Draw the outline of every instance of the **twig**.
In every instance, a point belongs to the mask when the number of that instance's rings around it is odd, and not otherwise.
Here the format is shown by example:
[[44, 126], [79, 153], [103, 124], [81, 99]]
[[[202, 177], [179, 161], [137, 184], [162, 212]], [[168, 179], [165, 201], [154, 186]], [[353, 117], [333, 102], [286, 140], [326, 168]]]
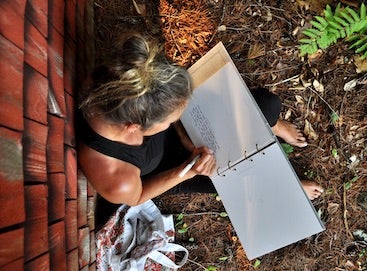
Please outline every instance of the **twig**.
[[[197, 212], [199, 213], [196, 213], [182, 214], [187, 217], [190, 216], [205, 215], [221, 215], [221, 212]], [[172, 214], [176, 216], [180, 214]]]
[[329, 108], [332, 112], [338, 116], [339, 116], [336, 112], [327, 101], [312, 88], [308, 87], [307, 88], [311, 89], [311, 91], [315, 93]]
[[347, 219], [347, 214], [346, 197], [347, 197], [346, 192], [345, 184], [343, 184], [343, 205], [344, 209], [343, 214], [343, 219], [347, 234], [352, 238], [353, 238], [353, 235], [350, 230], [349, 227]]
[[298, 64], [298, 65], [290, 67], [282, 68], [284, 69], [274, 70], [266, 71], [262, 72], [246, 73], [241, 73], [242, 76], [249, 75], [259, 75], [271, 73], [276, 73], [281, 72], [283, 71], [297, 68], [297, 67], [302, 65], [303, 64]]
[[188, 261], [200, 267], [204, 270], [206, 270], [208, 269], [201, 264], [195, 261], [188, 259]]
[[271, 84], [265, 84], [266, 87], [269, 87], [278, 85], [292, 80], [298, 77], [299, 75], [300, 74], [293, 76], [289, 78], [283, 80], [279, 82]]

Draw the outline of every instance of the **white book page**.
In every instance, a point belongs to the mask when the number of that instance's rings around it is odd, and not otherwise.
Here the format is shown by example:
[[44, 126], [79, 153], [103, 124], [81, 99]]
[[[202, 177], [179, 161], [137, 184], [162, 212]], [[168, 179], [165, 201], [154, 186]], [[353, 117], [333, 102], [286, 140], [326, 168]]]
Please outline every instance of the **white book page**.
[[254, 100], [247, 87], [238, 73], [236, 68], [232, 62], [228, 62], [223, 67], [194, 90], [193, 96], [181, 118], [181, 120], [189, 136], [196, 147], [207, 146], [214, 152], [220, 172], [227, 169], [228, 165], [232, 165], [270, 144], [276, 141], [264, 117], [258, 108]]
[[265, 149], [233, 167], [225, 172], [225, 176], [217, 176], [212, 179], [227, 212], [247, 255], [250, 260], [325, 230], [316, 213], [313, 206], [307, 197], [297, 177], [277, 142]]

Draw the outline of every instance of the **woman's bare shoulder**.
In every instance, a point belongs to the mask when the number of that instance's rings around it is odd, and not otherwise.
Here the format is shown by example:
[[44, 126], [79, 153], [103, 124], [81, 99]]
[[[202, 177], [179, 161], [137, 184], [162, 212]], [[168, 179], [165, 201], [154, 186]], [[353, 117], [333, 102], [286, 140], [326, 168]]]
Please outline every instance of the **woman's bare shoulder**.
[[100, 153], [90, 148], [83, 144], [78, 145], [78, 161], [80, 169], [97, 192], [113, 203], [127, 203], [131, 200], [135, 200], [135, 198], [141, 195], [142, 185], [140, 177], [140, 169], [131, 164]]

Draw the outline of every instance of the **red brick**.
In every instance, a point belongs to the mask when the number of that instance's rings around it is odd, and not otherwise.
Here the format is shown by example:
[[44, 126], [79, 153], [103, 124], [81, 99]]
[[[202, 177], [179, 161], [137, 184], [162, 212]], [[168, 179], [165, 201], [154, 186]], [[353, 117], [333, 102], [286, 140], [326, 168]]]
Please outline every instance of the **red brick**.
[[23, 51], [10, 42], [1, 35], [0, 36], [0, 72], [1, 76], [0, 85], [0, 124], [16, 130], [23, 130]]
[[65, 218], [66, 236], [66, 251], [70, 251], [78, 247], [78, 238], [77, 217], [77, 201], [75, 200], [68, 200], [70, 201], [66, 201], [66, 214]]
[[65, 217], [65, 174], [63, 173], [55, 173], [53, 174], [49, 174], [48, 177], [48, 194], [49, 192], [48, 209], [49, 207], [48, 216], [49, 222], [54, 222], [54, 221]]
[[55, 271], [63, 271], [67, 270], [67, 265], [65, 249], [65, 226], [63, 221], [61, 221], [53, 225], [49, 226], [49, 243], [50, 265], [50, 270]]
[[76, 5], [75, 1], [71, 0], [65, 0], [65, 37], [68, 36], [73, 40], [75, 41], [76, 39]]
[[2, 127], [0, 127], [0, 203], [1, 208], [0, 223], [0, 228], [2, 228], [19, 223], [24, 222], [25, 218], [24, 199], [23, 170], [23, 160], [21, 140], [22, 135], [21, 134]]
[[22, 50], [24, 47], [24, 17], [26, 2], [26, 0], [2, 0], [0, 3], [0, 34], [1, 34], [11, 41]]
[[46, 156], [46, 145], [47, 139], [48, 127], [31, 120], [25, 119], [25, 128], [23, 137], [24, 149], [24, 178], [25, 182], [43, 182], [47, 181]]
[[25, 186], [26, 212], [25, 235], [24, 237], [25, 241], [25, 254], [24, 256], [26, 261], [30, 260], [44, 253], [48, 250], [48, 223], [47, 216], [48, 218], [47, 207], [47, 199], [48, 197], [47, 186], [40, 184], [42, 185], [37, 185]]
[[88, 228], [89, 226], [90, 230], [94, 230], [95, 228], [95, 217], [94, 213], [95, 207], [95, 199], [92, 197], [88, 197], [88, 211], [87, 215], [88, 221]]
[[66, 93], [65, 92], [66, 109], [67, 115], [66, 113], [65, 120], [65, 136], [64, 134], [65, 140], [64, 138], [65, 142], [68, 146], [74, 147], [76, 146], [75, 137], [74, 117], [75, 107], [75, 103], [74, 99], [70, 94]]
[[78, 249], [75, 249], [71, 251], [67, 254], [67, 270], [70, 271], [79, 271], [78, 260]]
[[78, 245], [79, 251], [79, 268], [82, 268], [88, 265], [90, 261], [90, 235], [89, 228], [87, 227], [85, 228], [79, 229], [79, 234], [78, 232], [79, 240], [79, 247]]
[[[64, 23], [65, 1], [55, 0], [49, 0], [48, 11], [48, 16], [50, 24], [57, 29], [57, 30], [63, 37], [64, 33]], [[50, 29], [50, 25], [49, 24], [49, 27]]]
[[9, 263], [4, 266], [1, 266], [1, 271], [15, 271], [13, 270], [19, 271], [23, 271], [24, 269], [24, 259], [22, 258], [19, 259], [13, 262]]
[[36, 70], [46, 77], [48, 76], [47, 71], [47, 49], [48, 47], [46, 39], [33, 25], [29, 20], [25, 20], [25, 47], [24, 52], [25, 52], [24, 56], [25, 62], [32, 66]]
[[88, 205], [87, 186], [87, 179], [82, 176], [78, 175], [78, 228], [80, 228], [86, 226], [88, 222], [87, 216], [88, 214]]
[[16, 230], [10, 231], [3, 233], [0, 234], [0, 266], [10, 263], [24, 256], [24, 230], [22, 229], [18, 229]]
[[77, 73], [76, 86], [77, 88], [81, 88], [83, 86], [82, 84], [87, 76], [88, 75], [85, 63], [86, 63], [86, 59], [84, 51], [85, 49], [85, 45], [84, 41], [78, 40], [77, 43], [78, 52], [77, 57], [77, 67], [76, 65]]
[[[50, 269], [50, 263], [49, 254], [47, 253], [31, 261], [26, 263], [24, 266], [24, 270], [27, 271], [49, 271]], [[17, 269], [12, 270], [13, 271]]]
[[95, 262], [93, 263], [89, 266], [89, 271], [96, 271], [96, 263]]
[[47, 156], [47, 169], [48, 173], [57, 173], [64, 172], [64, 121], [63, 119], [50, 114], [48, 114], [48, 122], [49, 126], [46, 150]]
[[29, 0], [27, 1], [26, 12], [26, 16], [40, 32], [45, 37], [47, 37], [48, 25], [48, 17], [47, 19], [48, 11], [48, 1], [40, 0]]
[[95, 65], [95, 44], [94, 39], [95, 41], [94, 34], [94, 6], [93, 4], [94, 0], [86, 0], [85, 14], [84, 19], [85, 17], [85, 41], [84, 46], [85, 50], [83, 50], [83, 51], [85, 55], [86, 63], [85, 61], [86, 70], [86, 74], [90, 74], [93, 70]]
[[76, 153], [75, 149], [68, 147], [66, 147], [65, 152], [65, 163], [66, 183], [66, 199], [77, 199], [77, 162]]
[[48, 77], [50, 81], [50, 87], [53, 94], [56, 100], [57, 104], [61, 111], [61, 115], [65, 115], [65, 104], [63, 76], [64, 60], [63, 62], [64, 46], [64, 40], [62, 36], [58, 33], [54, 27], [49, 27], [49, 35], [48, 40], [49, 38], [48, 55]]
[[24, 102], [26, 106], [24, 108], [24, 115], [28, 118], [34, 120], [43, 124], [47, 125], [47, 109], [48, 87], [48, 82], [47, 78], [42, 75], [31, 67], [25, 64], [24, 75]]
[[93, 230], [91, 233], [90, 231], [90, 262], [95, 262], [96, 260], [96, 251], [95, 234]]
[[70, 95], [74, 96], [76, 81], [76, 45], [74, 41], [70, 40], [65, 40], [64, 55], [64, 85], [65, 91], [67, 91]]

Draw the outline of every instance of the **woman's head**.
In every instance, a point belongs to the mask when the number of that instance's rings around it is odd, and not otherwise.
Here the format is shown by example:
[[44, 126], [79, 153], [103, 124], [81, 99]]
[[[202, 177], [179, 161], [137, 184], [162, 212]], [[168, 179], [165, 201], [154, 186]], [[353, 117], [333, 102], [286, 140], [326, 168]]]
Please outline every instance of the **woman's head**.
[[190, 78], [187, 70], [169, 62], [157, 45], [149, 41], [138, 35], [133, 35], [124, 40], [112, 63], [97, 68], [92, 75], [93, 82], [92, 87], [82, 93], [80, 106], [85, 116], [90, 117], [99, 116], [112, 123], [119, 124], [127, 124], [131, 123], [140, 125], [143, 130], [149, 129], [153, 125], [165, 120], [172, 113], [185, 106], [192, 93]]

